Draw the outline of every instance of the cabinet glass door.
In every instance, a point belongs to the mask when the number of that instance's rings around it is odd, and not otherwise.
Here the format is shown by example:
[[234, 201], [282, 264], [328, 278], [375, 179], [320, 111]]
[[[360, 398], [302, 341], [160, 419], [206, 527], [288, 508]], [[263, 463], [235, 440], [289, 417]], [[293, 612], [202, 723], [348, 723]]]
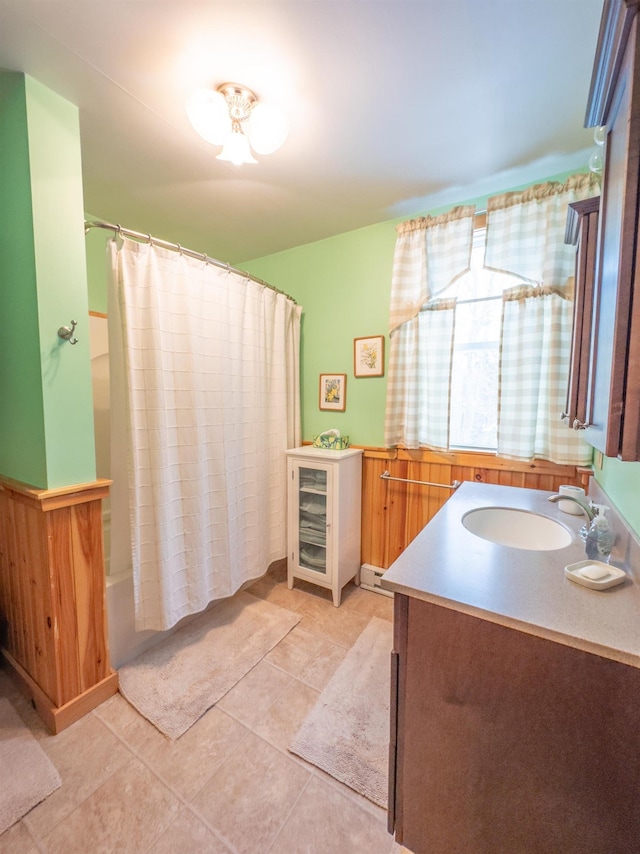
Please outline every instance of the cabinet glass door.
[[327, 570], [326, 540], [327, 536], [327, 470], [299, 466], [299, 517], [298, 521], [299, 543], [299, 560], [300, 566], [314, 572], [326, 574]]

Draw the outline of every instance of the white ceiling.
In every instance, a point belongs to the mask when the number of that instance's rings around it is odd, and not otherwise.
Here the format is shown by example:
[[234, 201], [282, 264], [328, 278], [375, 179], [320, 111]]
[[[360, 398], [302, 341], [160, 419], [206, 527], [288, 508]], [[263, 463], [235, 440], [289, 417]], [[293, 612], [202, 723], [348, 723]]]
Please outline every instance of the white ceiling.
[[[453, 203], [586, 164], [593, 133], [582, 128], [603, 0], [253, 0], [208, 0], [0, 0], [0, 67], [24, 71], [79, 107], [86, 210], [94, 215], [236, 263], [378, 222], [418, 214], [436, 205]], [[248, 86], [264, 99], [286, 107], [292, 128], [283, 148], [254, 165], [235, 166], [215, 159], [219, 150], [200, 140], [187, 121], [183, 103], [192, 88], [231, 80]]]

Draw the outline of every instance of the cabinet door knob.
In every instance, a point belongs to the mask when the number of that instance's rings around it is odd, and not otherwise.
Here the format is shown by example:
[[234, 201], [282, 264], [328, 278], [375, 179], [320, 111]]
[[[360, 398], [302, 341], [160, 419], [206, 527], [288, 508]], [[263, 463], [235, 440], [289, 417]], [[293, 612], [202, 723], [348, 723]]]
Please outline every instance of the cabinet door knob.
[[566, 421], [570, 416], [570, 414], [565, 412], [562, 412], [560, 416], [560, 420], [562, 421]]
[[590, 426], [591, 425], [587, 422], [581, 422], [576, 418], [573, 423], [573, 429], [576, 430], [584, 430]]

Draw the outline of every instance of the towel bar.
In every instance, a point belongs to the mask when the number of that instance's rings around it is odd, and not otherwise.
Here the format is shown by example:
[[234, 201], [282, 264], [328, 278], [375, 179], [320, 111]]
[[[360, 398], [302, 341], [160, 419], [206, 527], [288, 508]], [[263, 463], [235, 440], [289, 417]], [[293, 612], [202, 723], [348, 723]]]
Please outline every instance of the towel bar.
[[410, 483], [432, 487], [437, 487], [455, 490], [461, 485], [461, 481], [454, 480], [452, 484], [443, 484], [395, 477], [391, 476], [387, 470], [380, 475], [380, 479]]

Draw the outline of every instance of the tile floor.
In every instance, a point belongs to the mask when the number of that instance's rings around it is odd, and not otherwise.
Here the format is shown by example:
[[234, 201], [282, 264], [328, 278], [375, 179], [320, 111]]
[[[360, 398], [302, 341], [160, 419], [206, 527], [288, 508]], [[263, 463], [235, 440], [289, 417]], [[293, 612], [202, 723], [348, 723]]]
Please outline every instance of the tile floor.
[[63, 786], [0, 837], [0, 854], [152, 854], [371, 854], [389, 854], [404, 851], [386, 831], [386, 812], [316, 768], [286, 752], [290, 740], [344, 656], [373, 615], [392, 620], [392, 599], [348, 585], [340, 609], [333, 608], [329, 592], [296, 580], [294, 591], [287, 590], [283, 568], [276, 569], [248, 589], [251, 593], [300, 613], [301, 623], [178, 741], [168, 741], [118, 694], [57, 736], [50, 735], [26, 699], [17, 691], [6, 673], [0, 670], [0, 696], [10, 699], [60, 773]]

